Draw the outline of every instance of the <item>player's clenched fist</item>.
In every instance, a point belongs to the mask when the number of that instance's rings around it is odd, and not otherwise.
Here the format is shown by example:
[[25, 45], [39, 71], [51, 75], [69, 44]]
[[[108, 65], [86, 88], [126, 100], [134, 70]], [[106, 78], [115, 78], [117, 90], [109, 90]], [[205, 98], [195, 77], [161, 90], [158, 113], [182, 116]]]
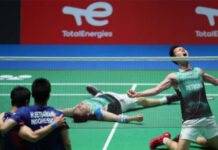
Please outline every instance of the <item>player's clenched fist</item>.
[[137, 93], [133, 90], [131, 89], [127, 91], [128, 96], [133, 98], [137, 96]]

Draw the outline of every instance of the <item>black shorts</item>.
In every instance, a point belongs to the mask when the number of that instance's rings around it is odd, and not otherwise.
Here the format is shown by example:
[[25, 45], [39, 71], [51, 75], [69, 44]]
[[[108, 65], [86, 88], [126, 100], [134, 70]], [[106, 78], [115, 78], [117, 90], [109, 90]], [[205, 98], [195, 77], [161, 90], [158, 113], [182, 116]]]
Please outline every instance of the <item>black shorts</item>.
[[109, 94], [104, 94], [99, 96], [97, 96], [103, 98], [109, 101], [110, 104], [108, 104], [107, 109], [107, 111], [115, 114], [121, 114], [122, 113], [121, 109], [121, 105], [119, 101], [111, 95]]

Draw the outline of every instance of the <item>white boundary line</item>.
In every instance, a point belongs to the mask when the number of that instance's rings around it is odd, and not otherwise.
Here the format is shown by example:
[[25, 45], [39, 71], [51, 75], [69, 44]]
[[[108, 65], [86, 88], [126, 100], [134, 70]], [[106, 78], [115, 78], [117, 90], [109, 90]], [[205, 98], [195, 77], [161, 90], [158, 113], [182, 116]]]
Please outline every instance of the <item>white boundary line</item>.
[[111, 131], [109, 136], [108, 137], [106, 142], [102, 150], [107, 150], [109, 144], [116, 130], [116, 129], [119, 124], [120, 123], [116, 122], [113, 127]]
[[[51, 83], [51, 85], [58, 86], [81, 86], [86, 85], [84, 86], [91, 85], [108, 85], [106, 86], [111, 85], [118, 85], [116, 86], [125, 85], [129, 85], [131, 86], [135, 83]], [[32, 83], [21, 83], [17, 82], [19, 83], [0, 83], [0, 85], [5, 85], [5, 86], [9, 85], [7, 86], [14, 85], [32, 85]], [[136, 83], [139, 85], [156, 85], [159, 83]]]
[[[136, 84], [140, 86], [140, 85], [151, 86], [160, 84], [158, 83], [51, 83], [51, 85], [56, 86], [81, 86], [86, 85], [84, 86], [91, 85], [103, 85], [107, 86], [111, 85], [116, 86], [128, 85], [132, 86], [132, 85]], [[17, 85], [32, 85], [32, 83], [0, 83], [0, 87], [2, 85], [6, 86]], [[205, 83], [205, 85], [213, 85], [211, 84]]]
[[[70, 93], [66, 94], [62, 93], [52, 93], [51, 96], [90, 96], [90, 94], [78, 94]], [[8, 93], [0, 93], [0, 96], [10, 96], [10, 94]], [[169, 94], [159, 94], [155, 96], [165, 96], [170, 95], [173, 93]], [[212, 96], [217, 97], [218, 95], [218, 94], [207, 94], [207, 96]], [[119, 94], [123, 94], [125, 93], [121, 93]]]
[[14, 56], [0, 56], [0, 60], [15, 61], [182, 61], [186, 60], [190, 61], [195, 60], [199, 61], [200, 60], [217, 60], [218, 58], [218, 56], [203, 56], [185, 57], [34, 57], [18, 56], [20, 57]]
[[134, 90], [134, 92], [137, 86], [136, 82], [135, 84], [132, 85], [131, 90]]
[[[109, 144], [117, 128], [119, 124], [120, 123], [116, 122], [113, 127], [111, 131], [109, 136], [108, 137], [104, 146], [102, 150], [107, 150]], [[137, 84], [133, 84], [131, 88], [133, 90], [135, 90], [137, 86]]]
[[[70, 93], [66, 94], [62, 93], [52, 93], [51, 96], [90, 96], [90, 94], [78, 94]], [[10, 96], [10, 94], [8, 93], [0, 93], [0, 96]]]

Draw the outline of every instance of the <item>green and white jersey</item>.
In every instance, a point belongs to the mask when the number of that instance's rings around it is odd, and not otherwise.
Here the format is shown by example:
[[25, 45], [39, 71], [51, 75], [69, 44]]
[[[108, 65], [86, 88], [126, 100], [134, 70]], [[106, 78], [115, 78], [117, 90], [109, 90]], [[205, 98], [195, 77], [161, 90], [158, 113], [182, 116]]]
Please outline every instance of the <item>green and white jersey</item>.
[[120, 114], [121, 112], [121, 106], [119, 102], [113, 95], [109, 94], [101, 94], [103, 95], [99, 95], [99, 96], [84, 100], [83, 102], [89, 105], [90, 107], [90, 113], [91, 115], [95, 115], [96, 114], [96, 110], [99, 108], [105, 107], [103, 108], [109, 112], [111, 112], [116, 114]]
[[178, 84], [178, 90], [176, 90], [178, 95], [181, 96], [181, 104], [182, 116], [184, 121], [187, 120], [204, 117], [211, 116], [212, 114], [211, 110], [208, 103], [206, 95], [204, 83], [201, 71], [200, 72], [200, 68], [192, 68], [194, 69], [186, 70], [187, 71], [179, 70], [180, 71], [175, 73]]
[[83, 101], [85, 103], [89, 105], [90, 107], [90, 114], [93, 115], [95, 114], [97, 108], [100, 108], [105, 106], [111, 103], [106, 99], [101, 97], [92, 97], [94, 98], [87, 99]]

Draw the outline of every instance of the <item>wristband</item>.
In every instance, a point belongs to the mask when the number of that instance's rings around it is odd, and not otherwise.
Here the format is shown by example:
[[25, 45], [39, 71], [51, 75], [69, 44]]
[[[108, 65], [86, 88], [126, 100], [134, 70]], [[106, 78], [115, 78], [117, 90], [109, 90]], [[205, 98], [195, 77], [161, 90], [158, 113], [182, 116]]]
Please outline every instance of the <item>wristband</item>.
[[122, 115], [119, 115], [119, 119], [114, 122], [124, 123], [128, 123], [129, 121], [126, 116]]
[[99, 109], [96, 109], [96, 116], [98, 119], [99, 120], [104, 120], [103, 115], [101, 111], [101, 108], [97, 108]]
[[57, 128], [57, 125], [53, 120], [50, 124], [52, 127], [52, 128], [56, 129], [54, 128]]

